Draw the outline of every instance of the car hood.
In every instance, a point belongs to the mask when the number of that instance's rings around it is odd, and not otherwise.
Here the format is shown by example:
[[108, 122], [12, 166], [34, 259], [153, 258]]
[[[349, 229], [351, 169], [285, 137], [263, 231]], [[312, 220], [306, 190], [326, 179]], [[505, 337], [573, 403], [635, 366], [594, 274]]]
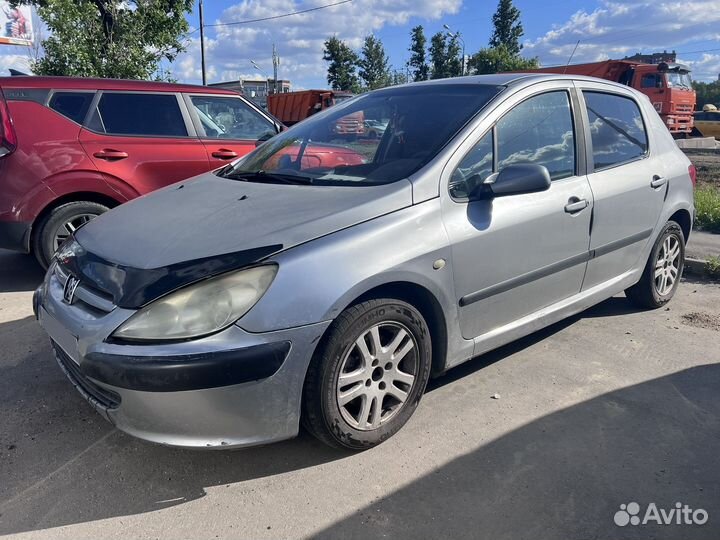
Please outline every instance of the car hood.
[[199, 177], [167, 187], [125, 204], [97, 218], [76, 233], [76, 240], [86, 251], [109, 261], [140, 269], [165, 267], [188, 261], [273, 245], [286, 249], [353, 225], [412, 205], [412, 186], [407, 180], [378, 186], [314, 186], [256, 183], [226, 179], [210, 173]]

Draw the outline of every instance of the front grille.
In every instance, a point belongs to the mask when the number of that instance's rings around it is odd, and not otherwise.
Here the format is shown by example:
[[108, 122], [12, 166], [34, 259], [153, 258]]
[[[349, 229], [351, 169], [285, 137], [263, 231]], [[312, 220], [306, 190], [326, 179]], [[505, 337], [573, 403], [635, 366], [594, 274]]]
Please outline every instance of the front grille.
[[[75, 291], [75, 298], [77, 303], [82, 306], [94, 316], [99, 317], [114, 310], [116, 306], [113, 303], [112, 298], [109, 294], [81, 281]], [[64, 286], [69, 276], [67, 272], [58, 265], [55, 268], [55, 275], [61, 285]]]
[[62, 370], [84, 397], [95, 406], [105, 409], [115, 409], [121, 404], [121, 397], [115, 392], [101, 387], [93, 382], [82, 373], [78, 365], [54, 342], [52, 344], [55, 351], [56, 358]]

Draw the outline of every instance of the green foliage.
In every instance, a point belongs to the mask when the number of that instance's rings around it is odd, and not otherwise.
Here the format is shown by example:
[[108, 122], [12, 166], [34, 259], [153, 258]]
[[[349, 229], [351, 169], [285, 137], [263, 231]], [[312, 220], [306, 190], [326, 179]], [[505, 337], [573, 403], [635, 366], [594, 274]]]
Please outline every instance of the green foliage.
[[360, 77], [364, 83], [366, 89], [373, 90], [387, 86], [391, 83], [391, 76], [389, 66], [389, 58], [386, 53], [381, 41], [372, 35], [369, 35], [365, 38], [363, 47], [361, 51], [361, 57], [358, 64]]
[[700, 82], [692, 82], [697, 94], [697, 109], [702, 111], [702, 107], [707, 104], [712, 104], [720, 108], [720, 80], [708, 83]]
[[462, 70], [461, 58], [459, 58], [460, 52], [457, 35], [449, 36], [445, 33], [439, 32], [432, 36], [429, 50], [430, 58], [430, 79], [437, 79], [461, 76]]
[[512, 0], [499, 0], [498, 6], [496, 11], [492, 18], [494, 30], [489, 43], [491, 48], [497, 48], [503, 45], [512, 56], [518, 55], [522, 47], [519, 41], [524, 32], [520, 19], [520, 11], [513, 4]]
[[429, 68], [427, 64], [426, 51], [426, 45], [427, 41], [425, 36], [423, 27], [420, 25], [413, 28], [411, 32], [411, 45], [409, 50], [412, 54], [410, 59], [407, 64], [412, 70], [413, 81], [420, 81], [427, 80], [429, 76]]
[[716, 278], [720, 278], [720, 257], [716, 256], [711, 256], [706, 260], [705, 267], [705, 271], [707, 274]]
[[468, 63], [468, 69], [470, 73], [477, 74], [488, 74], [502, 72], [535, 69], [539, 67], [539, 62], [537, 58], [524, 58], [516, 54], [512, 54], [505, 46], [501, 46], [482, 49], [470, 57]]
[[360, 91], [360, 82], [356, 73], [356, 69], [359, 63], [359, 59], [356, 53], [345, 43], [334, 36], [324, 42], [323, 60], [329, 62], [327, 77], [328, 84], [335, 90], [350, 91], [356, 93]]
[[159, 64], [164, 59], [172, 62], [185, 48], [180, 37], [188, 31], [186, 16], [192, 9], [194, 0], [22, 0], [18, 3], [33, 4], [52, 34], [42, 42], [44, 53], [31, 67], [37, 75], [57, 75], [137, 79], [157, 78]]
[[696, 211], [695, 224], [705, 230], [720, 233], [720, 189], [713, 185], [706, 185], [702, 186], [698, 186], [695, 191], [695, 207]]

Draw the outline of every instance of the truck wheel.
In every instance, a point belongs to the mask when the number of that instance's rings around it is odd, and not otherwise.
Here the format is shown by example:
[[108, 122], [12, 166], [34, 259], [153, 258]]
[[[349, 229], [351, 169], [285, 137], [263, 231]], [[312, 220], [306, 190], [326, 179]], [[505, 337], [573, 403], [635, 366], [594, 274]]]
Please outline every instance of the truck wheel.
[[87, 201], [79, 201], [66, 203], [54, 208], [39, 222], [35, 226], [33, 232], [33, 251], [38, 261], [43, 268], [47, 268], [54, 254], [62, 243], [78, 229], [92, 219], [110, 209], [106, 206], [98, 203]]
[[627, 298], [634, 304], [640, 307], [654, 309], [665, 305], [674, 295], [678, 287], [684, 266], [685, 245], [683, 232], [679, 224], [673, 221], [668, 221], [658, 237], [649, 257], [641, 278], [639, 282], [625, 291]]
[[431, 369], [431, 339], [427, 325], [421, 314], [411, 305], [395, 299], [375, 299], [355, 305], [342, 312], [329, 328], [328, 333], [312, 359], [304, 384], [302, 418], [305, 426], [316, 438], [334, 447], [356, 450], [363, 450], [376, 446], [396, 433], [407, 421], [415, 410], [424, 392]]

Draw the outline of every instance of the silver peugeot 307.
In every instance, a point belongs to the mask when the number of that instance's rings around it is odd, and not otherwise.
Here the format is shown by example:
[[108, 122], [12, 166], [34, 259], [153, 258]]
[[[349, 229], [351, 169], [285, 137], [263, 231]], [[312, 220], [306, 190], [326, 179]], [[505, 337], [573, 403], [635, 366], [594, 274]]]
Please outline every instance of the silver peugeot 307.
[[[156, 191], [112, 210], [83, 227], [60, 249], [33, 301], [38, 320], [50, 336], [59, 365], [86, 400], [119, 429], [152, 442], [189, 447], [229, 447], [266, 443], [296, 436], [300, 423], [325, 443], [352, 449], [370, 448], [396, 433], [415, 411], [430, 377], [624, 291], [629, 300], [645, 309], [662, 306], [674, 296], [683, 270], [684, 249], [692, 224], [694, 168], [679, 150], [648, 99], [633, 89], [597, 79], [543, 74], [507, 74], [425, 82], [374, 91], [332, 107], [269, 140], [247, 156], [220, 169]], [[351, 121], [372, 121], [386, 126], [381, 136], [350, 134], [341, 127]]]

